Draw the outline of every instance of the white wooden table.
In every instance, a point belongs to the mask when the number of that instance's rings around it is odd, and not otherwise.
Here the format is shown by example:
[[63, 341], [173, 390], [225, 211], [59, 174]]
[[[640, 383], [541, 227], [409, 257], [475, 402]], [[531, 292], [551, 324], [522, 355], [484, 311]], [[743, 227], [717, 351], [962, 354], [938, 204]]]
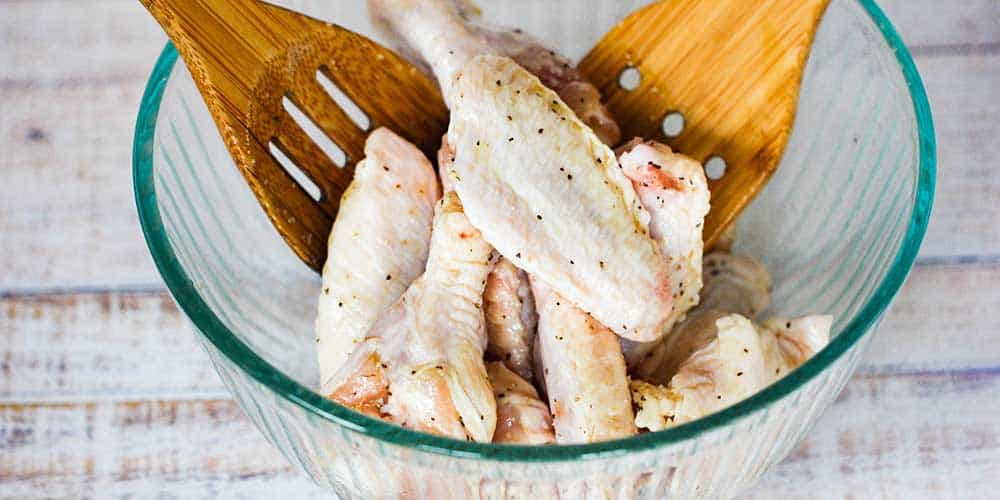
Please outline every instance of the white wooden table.
[[[210, 498], [299, 498], [324, 496], [270, 447], [228, 396], [155, 272], [137, 225], [130, 178], [131, 136], [140, 94], [165, 38], [136, 2], [129, 0], [0, 0], [0, 498], [152, 496]], [[919, 261], [856, 376], [795, 452], [765, 478], [749, 497], [890, 498], [982, 498], [1000, 495], [1000, 164], [1000, 0], [885, 0], [883, 5], [911, 46], [931, 97], [939, 145], [938, 187], [932, 223]]]

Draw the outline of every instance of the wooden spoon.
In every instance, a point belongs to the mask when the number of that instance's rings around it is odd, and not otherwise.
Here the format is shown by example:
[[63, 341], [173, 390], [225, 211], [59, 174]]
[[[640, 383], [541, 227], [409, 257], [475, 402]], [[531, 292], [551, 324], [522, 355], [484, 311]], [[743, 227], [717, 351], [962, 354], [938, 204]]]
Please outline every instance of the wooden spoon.
[[[579, 65], [579, 69], [602, 91], [609, 109], [619, 121], [623, 137], [664, 138], [675, 149], [705, 163], [711, 158], [707, 170], [711, 178], [713, 167], [724, 166], [724, 175], [710, 182], [712, 205], [704, 226], [705, 246], [709, 248], [762, 187], [777, 167], [788, 140], [794, 118], [802, 76], [812, 40], [829, 0], [664, 0], [630, 14], [604, 36]], [[683, 130], [677, 135], [664, 133], [664, 120], [669, 114], [674, 122], [683, 117]]]
[[[166, 31], [186, 63], [233, 158], [275, 227], [293, 250], [308, 265], [319, 272], [326, 258], [327, 239], [342, 194], [352, 178], [354, 164], [362, 159], [367, 130], [358, 125], [318, 82], [317, 71], [321, 72], [367, 115], [371, 127], [387, 126], [433, 157], [447, 124], [448, 114], [435, 82], [388, 49], [343, 28], [255, 0], [140, 0]], [[345, 165], [336, 165], [283, 106], [286, 96], [346, 154]], [[275, 145], [322, 191], [318, 200], [312, 198], [270, 153], [268, 145]]]

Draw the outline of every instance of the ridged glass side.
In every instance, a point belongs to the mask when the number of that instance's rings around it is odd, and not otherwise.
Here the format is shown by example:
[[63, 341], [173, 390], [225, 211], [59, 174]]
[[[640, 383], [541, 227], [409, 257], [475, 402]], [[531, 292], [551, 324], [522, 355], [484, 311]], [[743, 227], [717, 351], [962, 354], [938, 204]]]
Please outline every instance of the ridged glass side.
[[[425, 436], [360, 417], [310, 392], [318, 386], [313, 333], [318, 277], [301, 265], [270, 225], [229, 156], [186, 70], [169, 47], [155, 70], [140, 115], [136, 139], [136, 190], [142, 223], [155, 260], [177, 302], [194, 323], [220, 375], [251, 420], [291, 463], [343, 498], [387, 498], [405, 492], [411, 498], [723, 498], [737, 494], [788, 453], [843, 388], [871, 337], [875, 324], [908, 269], [925, 226], [933, 182], [933, 138], [919, 83], [889, 42], [867, 0], [834, 0], [820, 28], [806, 74], [794, 131], [778, 174], [745, 214], [740, 225], [738, 250], [763, 257], [775, 278], [773, 314], [829, 312], [836, 316], [834, 344], [811, 362], [754, 398], [709, 418], [662, 433], [593, 446], [533, 448], [486, 446]], [[587, 2], [587, 22], [562, 15], [582, 2], [559, 0], [566, 8], [539, 7], [540, 2], [486, 5], [488, 17], [517, 24], [578, 56], [621, 16], [643, 2]], [[361, 31], [369, 29], [354, 0], [284, 2]]]

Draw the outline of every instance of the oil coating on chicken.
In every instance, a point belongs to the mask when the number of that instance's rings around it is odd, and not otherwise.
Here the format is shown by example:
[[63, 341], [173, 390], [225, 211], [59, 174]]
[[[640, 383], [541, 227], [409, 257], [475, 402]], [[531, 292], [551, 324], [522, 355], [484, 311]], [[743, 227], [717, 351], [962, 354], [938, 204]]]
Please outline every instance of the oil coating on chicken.
[[[496, 424], [496, 405], [483, 360], [486, 343], [485, 323], [481, 304], [492, 250], [466, 218], [456, 195], [450, 191], [436, 206], [428, 260], [424, 274], [413, 283], [396, 303], [384, 312], [369, 332], [362, 347], [355, 351], [345, 368], [335, 376], [334, 389], [329, 397], [335, 401], [417, 430], [462, 439], [491, 442]], [[389, 282], [393, 277], [388, 275], [383, 278]]]
[[[422, 273], [427, 257], [434, 206], [440, 194], [433, 166], [419, 149], [386, 128], [378, 128], [371, 133], [365, 144], [365, 158], [356, 165], [354, 179], [342, 196], [338, 214], [329, 237], [328, 257], [323, 269], [316, 325], [320, 380], [323, 393], [329, 392], [328, 382], [347, 360], [381, 312], [399, 298], [414, 279]], [[392, 280], [385, 280], [386, 275], [394, 276]]]

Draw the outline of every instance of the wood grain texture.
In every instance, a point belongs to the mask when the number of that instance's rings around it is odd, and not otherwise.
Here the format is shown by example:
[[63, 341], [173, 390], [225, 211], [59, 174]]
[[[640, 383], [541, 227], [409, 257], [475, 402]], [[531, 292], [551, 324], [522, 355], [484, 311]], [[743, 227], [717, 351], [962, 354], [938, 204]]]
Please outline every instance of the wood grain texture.
[[[674, 149], [705, 164], [712, 157], [723, 158], [725, 177], [708, 180], [713, 200], [704, 225], [705, 245], [708, 249], [766, 183], [778, 165], [790, 135], [798, 101], [799, 90], [812, 41], [829, 0], [763, 0], [748, 2], [741, 0], [678, 0], [654, 3], [631, 14], [611, 29], [580, 62], [579, 69], [601, 91], [609, 111], [618, 118], [623, 137], [662, 138], [661, 121], [669, 112], [679, 112], [685, 117], [681, 134], [664, 140]], [[619, 83], [626, 70], [636, 72], [640, 80], [630, 87]]]
[[948, 498], [959, 499], [988, 498], [995, 495], [996, 480], [1000, 473], [1000, 402], [995, 398], [1000, 389], [1000, 376], [995, 372], [959, 372], [951, 374], [922, 374], [894, 377], [861, 376], [853, 378], [836, 402], [824, 413], [804, 442], [747, 494], [746, 498], [863, 498]]
[[[185, 62], [235, 162], [275, 228], [301, 260], [318, 272], [326, 261], [327, 239], [341, 197], [353, 176], [353, 166], [361, 159], [366, 135], [316, 81], [320, 70], [368, 116], [373, 127], [386, 126], [430, 155], [436, 151], [447, 122], [447, 111], [434, 82], [393, 52], [352, 31], [256, 0], [140, 0], [166, 31]], [[338, 168], [282, 105], [286, 98], [294, 102], [347, 155], [346, 164]], [[316, 200], [284, 169], [266, 146], [272, 142], [319, 187], [320, 197]]]
[[289, 465], [242, 414], [237, 404], [230, 400], [199, 400], [195, 401], [132, 401], [53, 404], [0, 404], [0, 498], [110, 498], [128, 496], [178, 498], [321, 498], [323, 493]]
[[149, 293], [115, 293], [10, 297], [0, 299], [0, 338], [4, 339], [0, 353], [0, 401], [77, 401], [95, 399], [183, 398], [211, 396], [225, 397], [226, 393], [184, 317], [164, 292]]

